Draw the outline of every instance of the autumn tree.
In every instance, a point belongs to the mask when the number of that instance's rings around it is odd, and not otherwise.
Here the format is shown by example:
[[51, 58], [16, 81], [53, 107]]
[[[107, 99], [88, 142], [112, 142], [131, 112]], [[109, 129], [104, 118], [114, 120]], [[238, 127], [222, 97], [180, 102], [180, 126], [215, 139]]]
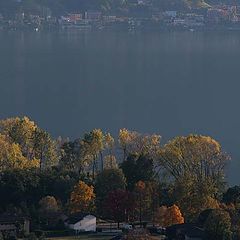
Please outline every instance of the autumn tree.
[[55, 141], [51, 138], [50, 134], [43, 130], [39, 128], [36, 128], [34, 132], [34, 138], [33, 143], [34, 141], [33, 149], [35, 158], [39, 159], [40, 161], [40, 165], [41, 169], [45, 169], [56, 165], [58, 164], [59, 157], [57, 153], [57, 146]]
[[14, 143], [19, 144], [20, 147], [23, 154], [26, 158], [30, 159], [34, 158], [33, 149], [33, 138], [34, 132], [37, 128], [36, 124], [27, 117], [20, 118], [16, 117], [18, 118], [12, 118], [4, 120], [1, 120], [0, 125], [1, 133], [9, 137], [10, 140]]
[[159, 185], [157, 182], [153, 181], [147, 181], [145, 182], [140, 180], [136, 183], [134, 188], [131, 192], [134, 194], [135, 198], [136, 205], [135, 208], [135, 220], [137, 220], [141, 222], [144, 221], [152, 221], [154, 213], [159, 206], [160, 198]]
[[109, 153], [109, 154], [106, 155], [114, 155], [115, 141], [113, 137], [112, 137], [110, 133], [106, 133], [104, 137], [104, 145], [105, 149], [107, 149]]
[[135, 206], [135, 200], [133, 194], [125, 190], [118, 189], [111, 192], [109, 192], [103, 203], [105, 217], [109, 219], [113, 220], [118, 223], [118, 229], [119, 227], [119, 223], [123, 221], [124, 221], [128, 222], [131, 218], [133, 215], [134, 210]]
[[52, 212], [54, 213], [59, 211], [59, 206], [57, 200], [56, 201], [55, 197], [51, 196], [47, 196], [43, 198], [39, 201], [40, 211], [47, 214]]
[[191, 221], [196, 220], [197, 216], [198, 218], [199, 213], [206, 209], [218, 209], [219, 207], [219, 201], [215, 198], [214, 193], [217, 191], [215, 187], [212, 183], [213, 182], [204, 181], [206, 182], [201, 182], [193, 181], [191, 178], [183, 177], [183, 179], [175, 182], [172, 192], [171, 197], [177, 201], [186, 218]]
[[60, 210], [60, 206], [55, 197], [51, 196], [45, 196], [47, 197], [43, 197], [39, 202], [39, 211], [38, 209], [39, 222], [41, 226], [44, 230], [45, 226], [47, 229], [52, 228], [54, 228], [58, 224], [60, 220], [60, 216], [61, 212]]
[[107, 149], [107, 153], [104, 157], [104, 164], [103, 168], [105, 169], [118, 168], [118, 165], [117, 160], [115, 156], [114, 149], [115, 151], [115, 141], [113, 137], [112, 137], [110, 133], [106, 133], [104, 137], [104, 147], [106, 151]]
[[42, 197], [43, 197], [50, 194], [60, 201], [64, 204], [67, 204], [69, 201], [69, 197], [72, 191], [74, 186], [81, 180], [85, 182], [87, 182], [84, 175], [80, 175], [76, 172], [63, 170], [57, 167], [48, 170], [39, 172], [40, 181], [39, 186], [39, 191]]
[[24, 157], [18, 144], [9, 142], [9, 139], [5, 136], [1, 134], [0, 135], [0, 171], [2, 171], [14, 169], [19, 169], [34, 168], [39, 167], [39, 161], [36, 159], [29, 160], [25, 157]]
[[[186, 215], [192, 211], [196, 215], [203, 210], [202, 208], [198, 209], [206, 201], [205, 205], [211, 205], [215, 198], [222, 190], [225, 183], [225, 169], [229, 159], [228, 155], [222, 151], [222, 149], [219, 143], [210, 137], [198, 135], [190, 135], [186, 137], [177, 137], [165, 145], [161, 150], [159, 156], [159, 166], [166, 170], [174, 181], [179, 205]], [[191, 203], [186, 210], [184, 204], [186, 200]]]
[[211, 179], [218, 187], [222, 182], [225, 175], [224, 171], [227, 163], [228, 163], [229, 157], [223, 152], [219, 143], [213, 139], [209, 137], [196, 135], [190, 135], [186, 137], [177, 137], [165, 145], [160, 152], [159, 158], [159, 162], [172, 176], [176, 180], [180, 179], [185, 176], [189, 176], [197, 178], [199, 181], [207, 179]]
[[126, 180], [121, 170], [119, 169], [106, 169], [102, 171], [104, 172], [99, 173], [96, 178], [95, 185], [96, 201], [97, 209], [100, 215], [103, 214], [103, 203], [109, 193], [118, 189], [125, 190], [126, 186]]
[[158, 209], [155, 214], [154, 223], [157, 224], [158, 224], [163, 227], [167, 227], [176, 224], [180, 224], [184, 223], [184, 218], [178, 206], [176, 205], [174, 205], [170, 207], [163, 206]]
[[94, 130], [90, 132], [85, 134], [84, 137], [81, 142], [82, 152], [82, 156], [85, 160], [85, 162], [92, 165], [92, 173], [93, 179], [95, 178], [95, 174], [98, 168], [98, 159], [100, 156], [101, 162], [101, 166], [103, 170], [103, 159], [102, 152], [104, 149], [104, 135], [101, 129], [94, 129]]
[[75, 185], [70, 197], [70, 212], [72, 213], [85, 212], [92, 211], [94, 207], [95, 195], [93, 186], [89, 186], [85, 183], [82, 181], [80, 181]]
[[128, 130], [124, 128], [119, 130], [119, 135], [118, 140], [121, 150], [122, 148], [123, 154], [123, 160], [125, 160], [126, 159], [128, 154], [129, 154], [131, 150], [130, 151], [130, 146], [134, 141], [137, 137], [137, 132], [133, 132]]
[[32, 121], [28, 117], [18, 118], [11, 118], [0, 121], [0, 133], [8, 138], [9, 142], [13, 144], [17, 144], [21, 150], [22, 154], [26, 159], [31, 160], [38, 159], [40, 162], [40, 167], [45, 168], [50, 167], [57, 164], [58, 158], [56, 146], [55, 142], [47, 132], [41, 129]]
[[106, 155], [104, 158], [104, 169], [117, 169], [118, 167], [118, 165], [116, 157], [113, 155]]
[[127, 156], [131, 154], [147, 156], [147, 157], [155, 159], [159, 150], [160, 146], [160, 141], [161, 137], [160, 136], [155, 134], [151, 135], [144, 135], [134, 131], [130, 131], [126, 129], [120, 129], [118, 139], [119, 145], [123, 152], [123, 160], [126, 160]]

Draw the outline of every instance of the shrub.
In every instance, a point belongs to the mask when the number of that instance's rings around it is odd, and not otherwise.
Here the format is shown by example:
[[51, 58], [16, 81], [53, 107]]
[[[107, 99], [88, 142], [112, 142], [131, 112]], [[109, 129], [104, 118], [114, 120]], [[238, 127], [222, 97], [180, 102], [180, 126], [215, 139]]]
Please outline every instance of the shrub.
[[229, 213], [223, 210], [218, 210], [213, 210], [209, 215], [205, 223], [205, 229], [207, 236], [207, 240], [230, 240], [232, 239], [231, 224], [231, 219]]
[[30, 233], [29, 235], [25, 237], [25, 239], [30, 240], [38, 240], [38, 238], [35, 233]]

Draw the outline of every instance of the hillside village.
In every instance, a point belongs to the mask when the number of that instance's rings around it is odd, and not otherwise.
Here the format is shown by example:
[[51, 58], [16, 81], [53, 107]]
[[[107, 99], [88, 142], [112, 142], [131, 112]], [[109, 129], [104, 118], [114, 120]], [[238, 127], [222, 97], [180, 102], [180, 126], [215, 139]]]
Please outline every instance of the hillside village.
[[221, 4], [211, 4], [213, 5], [203, 4], [189, 5], [189, 7], [183, 8], [167, 6], [164, 9], [159, 7], [149, 0], [138, 0], [135, 3], [124, 8], [105, 10], [92, 7], [66, 11], [62, 11], [61, 13], [55, 14], [49, 9], [44, 7], [40, 7], [36, 10], [26, 9], [19, 7], [18, 10], [11, 14], [7, 14], [0, 10], [0, 30], [29, 30], [33, 31], [48, 30], [78, 29], [79, 30], [127, 30], [131, 31], [140, 30], [219, 30], [240, 30], [240, 7], [237, 3]]

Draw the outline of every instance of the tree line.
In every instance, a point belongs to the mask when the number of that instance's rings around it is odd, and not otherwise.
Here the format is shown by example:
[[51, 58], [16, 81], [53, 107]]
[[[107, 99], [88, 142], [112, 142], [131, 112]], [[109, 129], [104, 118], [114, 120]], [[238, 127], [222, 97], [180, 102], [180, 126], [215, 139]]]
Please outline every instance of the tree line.
[[[187, 222], [199, 222], [205, 226], [211, 236], [215, 234], [212, 222], [218, 222], [222, 232], [227, 236], [239, 234], [240, 224], [239, 220], [240, 187], [228, 188], [225, 171], [230, 161], [230, 157], [216, 140], [208, 136], [196, 135], [180, 136], [176, 137], [165, 144], [161, 144], [161, 136], [157, 134], [143, 134], [125, 129], [120, 129], [117, 138], [99, 129], [95, 129], [74, 140], [61, 138], [53, 139], [49, 133], [42, 129], [34, 122], [27, 117], [18, 117], [0, 120], [0, 213], [26, 214], [32, 218], [32, 229], [49, 229], [63, 227], [60, 216], [62, 214], [72, 214], [82, 212], [90, 212], [103, 219], [112, 220], [118, 223], [123, 222], [151, 222], [165, 227], [173, 224]], [[222, 221], [228, 222], [222, 225]]]

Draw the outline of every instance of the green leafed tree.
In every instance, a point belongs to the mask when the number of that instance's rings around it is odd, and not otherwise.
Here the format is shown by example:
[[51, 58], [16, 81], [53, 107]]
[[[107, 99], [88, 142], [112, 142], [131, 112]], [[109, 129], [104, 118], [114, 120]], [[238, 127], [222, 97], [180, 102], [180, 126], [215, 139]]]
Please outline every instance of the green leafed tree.
[[64, 170], [78, 172], [78, 173], [82, 173], [84, 168], [84, 160], [82, 156], [81, 147], [81, 140], [79, 139], [77, 139], [73, 141], [68, 141], [64, 143], [63, 144], [61, 147], [61, 157], [59, 162], [60, 168]]
[[210, 240], [230, 240], [232, 239], [231, 224], [231, 219], [229, 213], [223, 210], [213, 210], [209, 215], [205, 223], [205, 230], [207, 235], [207, 239]]
[[131, 191], [133, 190], [137, 182], [141, 180], [144, 181], [150, 181], [154, 180], [155, 174], [153, 160], [145, 156], [129, 155], [126, 161], [124, 161], [121, 165], [121, 169], [122, 169], [127, 181], [127, 188]]
[[103, 212], [103, 203], [106, 198], [110, 192], [120, 189], [125, 190], [126, 186], [126, 180], [122, 170], [118, 169], [105, 169], [105, 170], [97, 175], [95, 183], [96, 203], [97, 209], [98, 211], [102, 216]]
[[238, 207], [240, 207], [240, 188], [239, 186], [236, 186], [232, 187], [228, 188], [228, 189], [223, 195], [223, 202], [227, 204], [233, 204]]

